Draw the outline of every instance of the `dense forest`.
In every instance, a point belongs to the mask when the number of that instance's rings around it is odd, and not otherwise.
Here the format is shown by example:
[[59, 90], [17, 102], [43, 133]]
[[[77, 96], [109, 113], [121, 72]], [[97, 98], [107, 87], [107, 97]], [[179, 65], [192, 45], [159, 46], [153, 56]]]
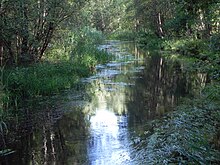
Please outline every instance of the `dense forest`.
[[[108, 61], [110, 57], [107, 52], [98, 50], [96, 46], [106, 40], [121, 40], [134, 41], [141, 48], [145, 50], [152, 51], [174, 52], [180, 55], [191, 59], [192, 65], [190, 69], [208, 73], [212, 82], [207, 88], [203, 94], [202, 98], [196, 98], [196, 106], [202, 106], [205, 100], [219, 105], [220, 91], [220, 4], [219, 0], [107, 0], [0, 0], [0, 64], [1, 68], [0, 81], [0, 140], [5, 135], [7, 115], [14, 112], [24, 105], [25, 101], [39, 97], [50, 96], [61, 92], [66, 89], [74, 88], [81, 77], [85, 77], [93, 73], [95, 65]], [[210, 115], [216, 128], [211, 143], [216, 148], [220, 149], [219, 120], [219, 108], [214, 108], [216, 116]], [[202, 120], [197, 122], [204, 121], [204, 116], [209, 115], [202, 111], [200, 116]], [[177, 157], [186, 154], [174, 152], [172, 157]], [[209, 105], [204, 105], [205, 109], [210, 109]], [[213, 163], [219, 163], [216, 159]]]

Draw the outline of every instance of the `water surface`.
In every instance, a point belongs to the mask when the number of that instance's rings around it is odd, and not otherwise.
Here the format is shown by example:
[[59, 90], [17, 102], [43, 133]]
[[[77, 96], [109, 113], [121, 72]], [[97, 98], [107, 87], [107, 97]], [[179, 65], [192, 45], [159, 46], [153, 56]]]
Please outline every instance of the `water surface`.
[[207, 75], [198, 73], [189, 73], [183, 70], [183, 65], [178, 61], [162, 57], [160, 53], [149, 56], [148, 52], [140, 52], [134, 43], [114, 41], [108, 41], [98, 48], [104, 50], [114, 55], [114, 59], [105, 65], [100, 65], [96, 66], [97, 73], [90, 77], [81, 80], [83, 89], [76, 91], [74, 90], [66, 92], [64, 101], [59, 106], [49, 107], [45, 105], [41, 106], [41, 110], [34, 114], [29, 112], [34, 110], [27, 107], [27, 114], [22, 121], [15, 121], [9, 127], [13, 138], [6, 140], [7, 146], [12, 152], [1, 157], [1, 163], [6, 164], [60, 164], [111, 165], [113, 164], [118, 165], [141, 164], [141, 160], [135, 160], [135, 152], [139, 149], [136, 144], [141, 140], [141, 136], [146, 132], [150, 131], [146, 126], [147, 123], [155, 119], [159, 119], [176, 106], [182, 97], [192, 96], [206, 85]]

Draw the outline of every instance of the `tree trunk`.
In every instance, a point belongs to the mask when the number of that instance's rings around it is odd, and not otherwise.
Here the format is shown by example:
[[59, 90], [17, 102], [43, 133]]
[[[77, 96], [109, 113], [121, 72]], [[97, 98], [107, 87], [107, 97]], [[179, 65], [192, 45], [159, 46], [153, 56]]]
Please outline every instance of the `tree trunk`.
[[211, 35], [212, 27], [209, 17], [209, 11], [207, 8], [204, 12], [204, 22], [205, 28], [204, 26], [205, 29], [203, 33], [203, 37], [206, 39], [209, 39]]
[[164, 32], [162, 26], [162, 21], [161, 14], [159, 11], [158, 16], [158, 26], [157, 24], [158, 28], [158, 33], [161, 38], [165, 37], [164, 36]]
[[46, 36], [45, 36], [43, 45], [40, 50], [39, 57], [38, 56], [37, 61], [40, 61], [42, 57], [48, 46], [49, 42], [50, 42], [53, 35], [54, 30], [55, 28], [53, 23], [49, 23], [49, 26], [47, 30]]
[[0, 41], [0, 65], [2, 68], [3, 64], [3, 60], [4, 54], [3, 56], [4, 50], [3, 43], [4, 42]]
[[30, 58], [28, 43], [29, 34], [28, 27], [28, 21], [27, 12], [27, 8], [24, 3], [23, 5], [22, 3], [23, 7], [22, 5], [23, 13], [23, 18], [22, 33], [21, 35], [22, 39], [21, 47], [21, 51], [19, 59], [19, 63], [22, 64], [28, 64], [32, 62], [32, 59]]

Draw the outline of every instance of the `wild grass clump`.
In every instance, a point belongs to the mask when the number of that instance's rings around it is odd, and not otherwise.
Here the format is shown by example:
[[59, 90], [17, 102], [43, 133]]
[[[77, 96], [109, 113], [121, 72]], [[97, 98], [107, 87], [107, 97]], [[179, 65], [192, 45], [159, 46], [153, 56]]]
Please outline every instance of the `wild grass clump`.
[[37, 96], [50, 95], [57, 93], [64, 89], [71, 88], [78, 80], [80, 76], [85, 76], [89, 74], [89, 69], [77, 66], [72, 63], [68, 62], [62, 62], [60, 63], [44, 63], [36, 64], [32, 66], [28, 67], [18, 67], [14, 69], [9, 69], [5, 71], [5, 76], [3, 81], [5, 88], [8, 92], [11, 100], [15, 100], [20, 101], [23, 99], [32, 98]]
[[185, 100], [182, 105], [178, 106], [174, 112], [165, 117], [159, 126], [153, 128], [153, 133], [143, 139], [139, 146], [148, 146], [139, 150], [136, 154], [136, 160], [141, 159], [143, 164], [220, 164], [220, 132], [219, 128], [220, 124], [220, 84], [212, 84], [205, 88], [201, 97], [193, 100]]
[[[62, 61], [54, 63], [50, 62], [46, 62], [40, 63], [27, 67], [22, 67], [12, 68], [5, 70], [3, 81], [4, 86], [4, 90], [8, 95], [8, 102], [16, 106], [20, 106], [18, 104], [22, 103], [22, 100], [24, 100], [42, 96], [48, 96], [56, 94], [62, 92], [63, 90], [72, 88], [78, 83], [80, 78], [88, 76], [93, 72], [97, 63], [102, 63], [107, 61], [110, 56], [105, 52], [100, 51], [93, 47], [84, 51], [82, 55], [73, 61]], [[3, 99], [0, 100], [3, 101]]]
[[95, 66], [96, 64], [100, 63], [104, 63], [112, 58], [112, 56], [105, 51], [99, 50], [96, 47], [87, 45], [83, 45], [78, 49], [77, 56], [73, 57], [76, 62], [80, 63], [80, 64], [90, 68]]

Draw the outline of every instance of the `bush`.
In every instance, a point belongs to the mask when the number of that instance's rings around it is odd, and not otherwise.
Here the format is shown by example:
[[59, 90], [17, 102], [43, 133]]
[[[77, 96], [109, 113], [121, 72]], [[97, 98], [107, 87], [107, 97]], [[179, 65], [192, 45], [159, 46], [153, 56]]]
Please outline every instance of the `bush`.
[[186, 40], [181, 44], [177, 47], [177, 51], [183, 55], [195, 57], [199, 57], [199, 55], [201, 55], [203, 53], [207, 52], [208, 48], [209, 50], [207, 43], [202, 40], [195, 40], [191, 39], [193, 40]]
[[138, 43], [139, 43], [142, 48], [150, 49], [153, 50], [157, 50], [162, 48], [162, 40], [159, 38], [153, 33], [149, 31], [148, 32], [142, 31], [141, 31], [137, 34], [137, 38], [136, 39]]
[[216, 34], [212, 36], [210, 40], [210, 46], [212, 51], [214, 52], [218, 52], [219, 54], [220, 50], [220, 34]]
[[84, 27], [83, 29], [68, 30], [62, 31], [60, 33], [55, 39], [51, 45], [50, 50], [48, 50], [46, 55], [46, 59], [50, 61], [61, 60], [68, 60], [73, 59], [78, 57], [76, 56], [80, 56], [85, 53], [86, 49], [91, 49], [89, 48], [94, 47], [101, 43], [106, 39], [102, 33], [102, 32], [96, 30], [96, 29], [88, 27]]
[[104, 63], [110, 59], [111, 57], [111, 55], [110, 55], [105, 51], [98, 50], [96, 47], [92, 46], [84, 45], [85, 46], [81, 46], [81, 49], [80, 47], [82, 53], [78, 55], [78, 59], [76, 56], [75, 61], [79, 61], [82, 65], [84, 65], [88, 67], [93, 67], [98, 63]]

